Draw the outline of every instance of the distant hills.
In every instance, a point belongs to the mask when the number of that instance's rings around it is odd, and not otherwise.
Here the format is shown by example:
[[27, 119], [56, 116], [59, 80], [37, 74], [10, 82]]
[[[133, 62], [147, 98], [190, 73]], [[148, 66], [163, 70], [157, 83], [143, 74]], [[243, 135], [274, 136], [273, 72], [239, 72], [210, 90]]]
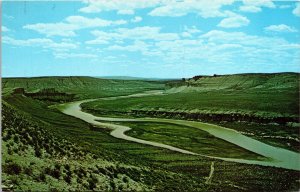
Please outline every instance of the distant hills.
[[264, 73], [251, 73], [247, 74], [241, 74], [225, 75], [203, 76], [199, 75], [192, 78], [186, 79], [170, 82], [166, 85], [172, 89], [171, 91], [179, 92], [192, 91], [204, 91], [229, 89], [233, 90], [254, 89], [279, 89], [292, 88], [299, 89], [299, 73], [268, 73], [270, 74]]
[[141, 77], [121, 76], [113, 76], [91, 77], [84, 76], [44, 77], [20, 78], [2, 78], [2, 86], [3, 90], [11, 89], [17, 87], [24, 88], [28, 91], [33, 91], [44, 88], [55, 88], [59, 91], [64, 91], [77, 92], [78, 90], [86, 92], [91, 91], [107, 91], [112, 89], [116, 90], [127, 89], [130, 87], [143, 87], [149, 89], [162, 89], [165, 84], [167, 89], [172, 89], [171, 91], [177, 92], [188, 91], [202, 91], [231, 89], [233, 90], [256, 89], [283, 89], [288, 88], [299, 89], [299, 73], [251, 73], [247, 74], [219, 75], [208, 76], [198, 75], [191, 78], [173, 79], [145, 78]]
[[107, 79], [122, 80], [137, 80], [152, 81], [159, 81], [163, 80], [161, 81], [170, 80], [178, 80], [178, 77], [177, 79], [175, 78], [152, 78], [140, 77], [124, 76], [95, 76], [95, 78]]
[[64, 77], [44, 77], [22, 78], [2, 78], [2, 91], [5, 93], [11, 93], [16, 88], [24, 88], [28, 92], [36, 92], [42, 89], [54, 88], [56, 91], [75, 94], [85, 98], [90, 98], [102, 96], [108, 96], [120, 94], [131, 94], [137, 92], [141, 92], [149, 90], [158, 89], [164, 89], [165, 83], [161, 81], [154, 81], [132, 80], [127, 80], [107, 79], [91, 77], [77, 76], [68, 76]]

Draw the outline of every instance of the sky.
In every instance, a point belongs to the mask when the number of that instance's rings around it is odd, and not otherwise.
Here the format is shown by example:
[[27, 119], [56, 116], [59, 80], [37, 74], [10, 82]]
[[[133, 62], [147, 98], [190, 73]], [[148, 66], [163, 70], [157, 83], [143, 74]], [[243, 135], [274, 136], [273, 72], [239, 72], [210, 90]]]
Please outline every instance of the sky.
[[168, 78], [190, 77], [198, 75], [249, 73], [300, 72], [300, 1], [244, 0], [236, 1], [230, 0], [105, 0], [85, 0], [77, 1], [2, 1], [2, 10], [1, 42], [2, 50], [2, 77], [62, 76], [126, 76]]

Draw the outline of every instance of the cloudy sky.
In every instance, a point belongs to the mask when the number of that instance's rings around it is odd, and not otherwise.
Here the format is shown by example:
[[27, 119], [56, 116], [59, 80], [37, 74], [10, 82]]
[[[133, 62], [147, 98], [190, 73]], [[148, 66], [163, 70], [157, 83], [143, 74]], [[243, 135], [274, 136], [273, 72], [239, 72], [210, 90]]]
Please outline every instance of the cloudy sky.
[[126, 76], [171, 78], [178, 77], [188, 77], [201, 74], [223, 74], [253, 72], [280, 72], [289, 71], [300, 72], [300, 1], [245, 0], [241, 1], [227, 0], [107, 0], [88, 1], [84, 0], [71, 2], [47, 1], [42, 2], [32, 1], [2, 1], [2, 76], [6, 77], [19, 76], [85, 75], [90, 76]]

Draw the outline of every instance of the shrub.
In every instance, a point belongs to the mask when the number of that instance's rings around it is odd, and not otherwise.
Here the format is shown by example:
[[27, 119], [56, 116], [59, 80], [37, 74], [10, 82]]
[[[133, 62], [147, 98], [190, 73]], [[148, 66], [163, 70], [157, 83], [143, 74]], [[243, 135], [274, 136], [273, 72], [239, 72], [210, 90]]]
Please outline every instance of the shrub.
[[59, 178], [61, 174], [59, 169], [54, 169], [53, 171], [52, 169], [52, 174], [51, 175], [55, 178], [59, 179]]
[[38, 180], [45, 182], [46, 181], [46, 177], [44, 173], [42, 173], [38, 176]]
[[37, 148], [36, 147], [35, 152], [36, 157], [41, 157], [42, 155], [42, 154], [39, 148]]
[[21, 173], [22, 171], [22, 167], [19, 165], [15, 163], [9, 163], [11, 164], [4, 165], [3, 168], [5, 173], [9, 174], [13, 174], [17, 175]]
[[31, 168], [27, 167], [25, 168], [24, 169], [24, 173], [28, 175], [32, 175], [33, 172]]
[[129, 181], [129, 180], [125, 175], [122, 180], [123, 180], [124, 183], [128, 183]]
[[58, 192], [61, 191], [55, 188], [50, 188], [50, 192]]
[[66, 175], [64, 178], [65, 181], [70, 184], [71, 182], [71, 176], [70, 175]]

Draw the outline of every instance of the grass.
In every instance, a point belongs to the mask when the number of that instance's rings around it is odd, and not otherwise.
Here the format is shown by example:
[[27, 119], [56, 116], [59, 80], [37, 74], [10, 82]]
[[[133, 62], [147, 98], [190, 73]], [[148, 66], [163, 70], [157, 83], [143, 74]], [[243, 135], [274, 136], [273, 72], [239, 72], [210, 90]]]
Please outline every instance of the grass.
[[[274, 145], [297, 151], [300, 149], [298, 116], [299, 106], [298, 99], [299, 95], [297, 90], [289, 89], [285, 90], [270, 90], [266, 91], [262, 90], [235, 91], [231, 90], [223, 91], [197, 92], [184, 92], [158, 96], [150, 96], [139, 98], [130, 98], [114, 100], [100, 100], [82, 104], [83, 109], [96, 115], [107, 116], [131, 116], [144, 117], [146, 116], [167, 118], [184, 119], [209, 122], [215, 124], [219, 124], [226, 127], [235, 129], [239, 131], [251, 133], [249, 136]], [[275, 137], [282, 136], [293, 139], [276, 139], [262, 136], [268, 136]], [[275, 119], [284, 119], [283, 124], [280, 120], [277, 124]], [[288, 123], [288, 121], [294, 121], [294, 123]], [[293, 124], [297, 126], [290, 126]]]
[[3, 94], [8, 95], [16, 88], [24, 88], [28, 92], [36, 92], [43, 89], [48, 88], [54, 88], [58, 91], [61, 92], [76, 94], [76, 99], [94, 98], [101, 97], [109, 96], [126, 95], [151, 90], [164, 89], [164, 81], [153, 81], [131, 80], [116, 80], [104, 79], [89, 77], [37, 77], [35, 78], [2, 78], [2, 84]]
[[[61, 92], [78, 94], [76, 99], [123, 95], [154, 89], [164, 89], [164, 82], [106, 80], [84, 77], [57, 77], [53, 78], [4, 79], [3, 84], [4, 91], [2, 116], [3, 122], [2, 162], [3, 171], [2, 175], [3, 183], [7, 186], [13, 184], [13, 190], [82, 191], [93, 190], [116, 191], [205, 191], [297, 191], [299, 187], [299, 171], [253, 165], [242, 164], [182, 154], [168, 150], [135, 143], [115, 138], [110, 135], [108, 130], [102, 129], [93, 129], [86, 123], [78, 119], [62, 114], [58, 110], [48, 108], [49, 103], [18, 95], [9, 95], [10, 91], [17, 87], [23, 87], [28, 91], [35, 91], [45, 88], [54, 88]], [[199, 110], [242, 111], [276, 113], [295, 117], [298, 103], [294, 101], [297, 91], [286, 88], [278, 90], [230, 90], [202, 92], [184, 92], [162, 96], [155, 96], [140, 98], [130, 98], [111, 101], [108, 100], [94, 103], [89, 103], [85, 107], [95, 113], [122, 115], [133, 115], [126, 113], [133, 109], [161, 111], [166, 109], [170, 111], [182, 110], [187, 111]], [[220, 149], [222, 154], [226, 155], [225, 149], [230, 155], [255, 157], [245, 151], [231, 148], [229, 144], [216, 139], [199, 130], [192, 130], [193, 135], [187, 134], [187, 128], [180, 126], [171, 126], [164, 124], [141, 123], [133, 125], [133, 130], [127, 133], [133, 136], [167, 143], [199, 152], [215, 153]], [[210, 185], [205, 184], [206, 177], [209, 176], [211, 161], [215, 161], [215, 171]], [[256, 132], [260, 127], [251, 124], [244, 130]], [[238, 124], [233, 128], [243, 130]], [[283, 130], [292, 128], [282, 125]], [[179, 116], [171, 116], [168, 118], [182, 118]], [[283, 131], [277, 126], [276, 132]], [[270, 127], [264, 127], [265, 132]], [[200, 146], [198, 142], [208, 148]], [[269, 103], [264, 105], [261, 101]], [[208, 102], [211, 97], [213, 102]]]
[[[14, 96], [6, 99], [6, 101], [15, 107], [17, 111], [21, 110], [29, 114], [32, 122], [41, 122], [48, 126], [42, 127], [52, 134], [54, 138], [63, 139], [77, 146], [86, 153], [94, 154], [95, 161], [89, 161], [69, 160], [67, 162], [80, 170], [85, 170], [92, 175], [96, 168], [97, 162], [108, 161], [115, 165], [121, 163], [130, 166], [138, 167], [142, 171], [134, 171], [131, 175], [126, 175], [146, 188], [154, 188], [158, 191], [168, 191], [172, 190], [179, 191], [189, 190], [208, 191], [224, 190], [229, 191], [238, 191], [237, 186], [251, 190], [259, 191], [264, 190], [271, 191], [275, 189], [297, 189], [296, 181], [298, 172], [275, 168], [240, 164], [215, 160], [215, 168], [216, 174], [211, 185], [204, 185], [205, 179], [209, 174], [210, 170], [211, 159], [181, 154], [167, 150], [117, 139], [110, 136], [108, 130], [91, 131], [89, 125], [75, 118], [62, 114], [58, 111], [53, 109], [49, 109], [45, 103], [28, 98], [19, 96]], [[76, 189], [85, 189], [79, 186], [89, 187], [88, 183], [84, 185], [62, 184], [65, 182], [64, 178], [55, 178], [51, 170], [55, 170], [51, 165], [55, 166], [52, 155], [50, 159], [39, 158], [40, 165], [36, 168], [39, 173], [47, 168], [43, 165], [50, 165], [50, 180], [47, 173], [45, 183], [42, 178], [41, 182], [34, 181], [31, 185], [38, 187], [48, 182], [60, 181], [63, 183], [58, 186], [50, 185], [58, 189], [60, 189], [67, 185]], [[31, 177], [27, 178], [5, 174], [6, 182], [13, 180], [15, 178], [14, 182], [23, 187], [29, 186], [28, 182], [32, 181]], [[24, 155], [11, 154], [14, 156], [5, 155], [13, 162], [20, 162]], [[264, 177], [269, 178], [269, 182], [260, 182]], [[240, 174], [242, 179], [237, 180], [236, 174]], [[144, 177], [143, 182], [137, 178]], [[35, 155], [30, 152], [30, 158]], [[110, 171], [108, 171], [103, 174], [108, 175]], [[117, 168], [115, 172], [121, 172]], [[126, 168], [125, 173], [130, 172]], [[108, 186], [113, 186], [116, 184], [110, 184]], [[153, 171], [148, 173], [148, 169]], [[249, 179], [249, 183], [244, 181]], [[12, 120], [7, 122], [11, 124]], [[63, 159], [61, 156], [57, 159]], [[10, 162], [4, 161], [6, 164]], [[25, 173], [22, 170], [21, 174]]]
[[205, 155], [222, 157], [233, 158], [257, 159], [266, 159], [262, 157], [249, 151], [245, 150], [227, 142], [217, 138], [204, 131], [194, 128], [183, 126], [165, 123], [142, 122], [128, 123], [120, 123], [132, 128], [130, 131], [126, 132], [127, 135], [149, 141], [154, 141], [166, 144], [197, 153]]
[[100, 100], [84, 104], [82, 105], [87, 108], [102, 109], [109, 111], [149, 110], [172, 111], [184, 112], [182, 111], [197, 112], [204, 112], [211, 113], [215, 112], [224, 113], [229, 112], [254, 113], [265, 112], [267, 116], [270, 113], [275, 113], [279, 115], [295, 116], [298, 115], [299, 107], [297, 102], [298, 94], [298, 90], [286, 90], [281, 92], [271, 91], [216, 91], [200, 93], [200, 92], [179, 93], [169, 94], [161, 96], [150, 96], [139, 98], [130, 98], [114, 100]]
[[[78, 141], [78, 136], [73, 136], [66, 133], [70, 131], [70, 127], [65, 127], [63, 123], [57, 123], [61, 125], [59, 126], [49, 123], [49, 118], [45, 119], [41, 122], [35, 120], [36, 116], [31, 117], [8, 104], [4, 103], [3, 108], [3, 121], [2, 162], [3, 172], [2, 174], [3, 184], [13, 190], [42, 190], [49, 191], [53, 190], [60, 191], [64, 190], [71, 191], [86, 191], [90, 190], [111, 191], [117, 191], [121, 190], [132, 191], [146, 191], [155, 189], [162, 190], [167, 186], [162, 183], [172, 184], [175, 189], [179, 190], [183, 190], [182, 180], [189, 183], [191, 188], [198, 187], [204, 189], [204, 184], [195, 184], [193, 180], [186, 176], [181, 174], [176, 174], [167, 170], [151, 169], [144, 163], [138, 163], [131, 159], [138, 160], [129, 156], [127, 161], [118, 161], [125, 156], [120, 157], [116, 152], [120, 150], [121, 143], [116, 139], [111, 138], [106, 132], [102, 133], [86, 130], [82, 126], [82, 133], [84, 133]], [[54, 132], [58, 129], [65, 129], [65, 134]], [[86, 139], [87, 143], [80, 143], [82, 138]], [[100, 146], [91, 146], [88, 144], [96, 144], [100, 142]], [[81, 121], [74, 119], [75, 123], [80, 123]], [[113, 150], [109, 154], [105, 149]], [[89, 149], [97, 147], [94, 151]], [[77, 137], [77, 142], [72, 141]], [[41, 109], [35, 108], [35, 110], [41, 111]], [[109, 142], [110, 146], [104, 146]], [[91, 137], [92, 133], [94, 135], [93, 140]], [[96, 150], [102, 153], [95, 153]], [[44, 112], [50, 112], [52, 118], [50, 111], [45, 110]], [[117, 147], [114, 150], [112, 146]]]

